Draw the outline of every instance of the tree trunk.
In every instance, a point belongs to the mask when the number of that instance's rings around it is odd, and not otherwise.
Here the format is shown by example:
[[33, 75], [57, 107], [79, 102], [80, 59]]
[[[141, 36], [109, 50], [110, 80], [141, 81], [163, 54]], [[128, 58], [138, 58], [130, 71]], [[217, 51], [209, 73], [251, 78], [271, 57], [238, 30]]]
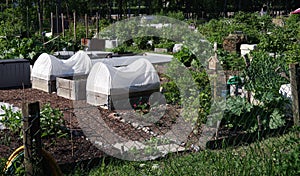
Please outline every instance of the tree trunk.
[[138, 15], [140, 15], [140, 10], [141, 4], [141, 0], [138, 0]]
[[119, 4], [118, 13], [119, 19], [122, 19], [123, 11], [123, 0], [119, 0]]

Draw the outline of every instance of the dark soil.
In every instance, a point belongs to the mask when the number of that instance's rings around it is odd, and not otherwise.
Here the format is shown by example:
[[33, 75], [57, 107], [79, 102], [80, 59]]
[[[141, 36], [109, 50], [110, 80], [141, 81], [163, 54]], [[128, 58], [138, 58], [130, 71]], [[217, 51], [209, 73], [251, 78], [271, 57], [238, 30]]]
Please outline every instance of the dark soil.
[[[77, 119], [73, 111], [73, 105], [72, 101], [58, 96], [54, 93], [50, 94], [36, 89], [29, 88], [27, 89], [20, 89], [0, 90], [0, 102], [4, 102], [12, 104], [17, 107], [21, 107], [22, 102], [40, 102], [40, 108], [47, 103], [50, 103], [51, 107], [60, 109], [64, 115], [63, 117], [66, 122], [66, 127], [70, 130], [70, 135], [66, 138], [58, 138], [56, 137], [48, 139], [42, 139], [43, 146], [55, 159], [60, 164], [73, 163], [101, 157], [105, 154], [97, 148], [89, 141], [81, 130]], [[156, 135], [162, 135], [169, 131], [175, 122], [173, 118], [179, 115], [178, 108], [169, 105], [163, 116], [150, 126], [147, 126], [148, 132], [143, 131], [142, 128], [135, 127], [129, 123], [124, 123], [121, 119], [131, 119], [130, 118], [138, 113], [132, 110], [122, 110], [121, 118], [115, 118], [115, 116], [120, 116], [115, 111], [111, 111], [99, 108], [99, 113], [109, 128], [122, 137], [135, 141], [142, 141], [148, 139]], [[22, 140], [19, 135], [10, 133], [9, 130], [0, 130], [0, 136], [1, 140], [0, 145], [0, 158], [8, 158], [11, 153], [17, 148], [22, 145]], [[150, 130], [153, 133], [149, 133]]]
[[[23, 102], [40, 102], [40, 108], [47, 103], [50, 103], [51, 107], [60, 109], [63, 112], [66, 123], [66, 127], [70, 130], [71, 134], [67, 137], [59, 138], [42, 139], [43, 147], [52, 154], [52, 155], [59, 164], [76, 162], [80, 160], [86, 160], [91, 158], [104, 156], [102, 152], [94, 146], [86, 138], [81, 131], [76, 118], [72, 112], [72, 101], [58, 96], [54, 93], [50, 94], [39, 90], [29, 88], [27, 89], [22, 89], [0, 90], [0, 102], [4, 102], [12, 104], [15, 106], [20, 108]], [[22, 145], [22, 140], [18, 134], [11, 134], [8, 129], [0, 132], [0, 136], [1, 140], [0, 145], [0, 158], [8, 158], [11, 153], [17, 148]]]
[[[69, 137], [59, 138], [55, 137], [47, 139], [42, 139], [43, 146], [54, 158], [58, 164], [64, 165], [72, 165], [79, 166], [75, 163], [83, 163], [92, 159], [99, 158], [105, 155], [105, 154], [91, 143], [84, 134], [81, 129], [78, 121], [73, 111], [73, 105], [72, 101], [58, 96], [54, 93], [50, 94], [39, 90], [29, 88], [27, 89], [20, 89], [0, 90], [0, 102], [4, 102], [12, 104], [17, 107], [21, 107], [22, 102], [40, 102], [40, 108], [47, 103], [50, 103], [51, 107], [60, 109], [64, 115], [63, 117], [66, 122], [66, 126], [70, 133]], [[163, 135], [171, 129], [173, 124], [176, 123], [176, 119], [179, 115], [179, 107], [167, 105], [164, 115], [149, 126], [145, 126], [148, 130], [143, 130], [143, 128], [137, 127], [132, 124], [122, 121], [122, 119], [130, 119], [138, 113], [132, 110], [110, 111], [99, 108], [99, 114], [110, 129], [121, 137], [135, 141], [140, 141], [149, 139], [154, 136]], [[22, 140], [18, 134], [13, 134], [8, 130], [0, 130], [0, 158], [8, 158], [16, 148], [22, 145]], [[222, 136], [234, 136], [233, 140], [236, 146], [237, 138], [233, 133], [227, 134], [229, 131], [225, 129], [219, 131], [219, 136], [218, 140], [209, 141], [208, 148], [219, 148], [223, 144]], [[204, 128], [198, 130], [198, 134], [191, 134], [186, 142], [190, 144], [198, 140], [201, 132]], [[241, 141], [250, 139], [252, 136], [241, 136]], [[73, 169], [67, 166], [71, 170]]]

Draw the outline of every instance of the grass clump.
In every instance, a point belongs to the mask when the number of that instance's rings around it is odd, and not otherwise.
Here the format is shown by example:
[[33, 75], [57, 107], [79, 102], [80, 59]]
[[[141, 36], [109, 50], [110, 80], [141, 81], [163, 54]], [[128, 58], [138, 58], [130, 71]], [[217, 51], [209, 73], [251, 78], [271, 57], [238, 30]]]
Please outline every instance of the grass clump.
[[189, 154], [173, 154], [158, 161], [144, 161], [138, 162], [124, 161], [112, 158], [104, 158], [98, 167], [86, 172], [85, 174], [93, 176], [104, 175], [132, 175], [136, 176], [153, 175], [168, 175], [172, 176], [177, 175], [253, 175], [300, 175], [300, 160], [299, 155], [300, 151], [299, 142], [299, 130], [283, 135], [284, 136], [270, 138], [263, 141], [250, 144], [246, 146], [235, 148], [229, 148], [221, 150], [207, 150]]

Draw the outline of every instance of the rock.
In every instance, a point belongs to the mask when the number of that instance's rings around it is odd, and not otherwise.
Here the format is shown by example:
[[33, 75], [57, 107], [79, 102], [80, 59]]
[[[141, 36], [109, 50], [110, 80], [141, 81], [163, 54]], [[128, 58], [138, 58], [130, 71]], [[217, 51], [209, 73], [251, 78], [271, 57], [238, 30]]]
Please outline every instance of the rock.
[[139, 124], [137, 123], [133, 123], [131, 124], [134, 128], [138, 128]]

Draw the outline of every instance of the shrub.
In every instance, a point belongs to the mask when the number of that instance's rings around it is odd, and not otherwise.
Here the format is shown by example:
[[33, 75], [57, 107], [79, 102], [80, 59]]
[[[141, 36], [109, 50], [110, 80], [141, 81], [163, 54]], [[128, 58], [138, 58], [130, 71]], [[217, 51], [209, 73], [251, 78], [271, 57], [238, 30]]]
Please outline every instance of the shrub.
[[[65, 126], [65, 121], [64, 121], [62, 112], [58, 109], [55, 109], [51, 108], [50, 104], [45, 104], [42, 108], [40, 114], [40, 119], [41, 137], [45, 138], [54, 137], [52, 136], [60, 137], [64, 137], [68, 134], [67, 130]], [[20, 111], [14, 112], [13, 111], [11, 107], [7, 108], [4, 106], [0, 107], [6, 112], [0, 116], [4, 116], [3, 117], [0, 121], [3, 125], [13, 132], [13, 133], [18, 134], [22, 137], [22, 125], [23, 127], [22, 121], [23, 121], [21, 112]]]

